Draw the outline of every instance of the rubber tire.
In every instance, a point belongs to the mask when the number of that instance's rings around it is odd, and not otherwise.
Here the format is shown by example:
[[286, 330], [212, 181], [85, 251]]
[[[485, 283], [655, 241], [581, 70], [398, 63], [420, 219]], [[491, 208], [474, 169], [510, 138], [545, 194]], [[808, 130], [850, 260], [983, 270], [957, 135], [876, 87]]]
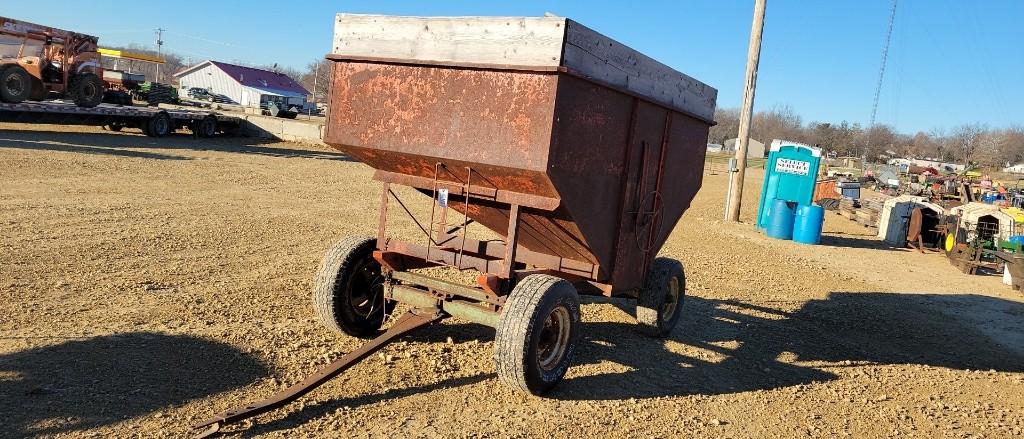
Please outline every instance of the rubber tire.
[[[495, 351], [496, 372], [500, 381], [514, 389], [534, 395], [541, 395], [553, 388], [564, 376], [572, 360], [581, 328], [579, 298], [575, 287], [567, 281], [550, 275], [534, 274], [525, 277], [517, 284], [508, 297], [502, 309], [496, 330]], [[538, 356], [538, 346], [544, 322], [557, 305], [566, 307], [570, 318], [568, 342], [562, 358], [551, 371], [544, 371], [540, 366]]]
[[[17, 65], [12, 65], [0, 70], [0, 100], [9, 103], [19, 103], [28, 99], [32, 95], [33, 87], [33, 79], [25, 69]], [[18, 80], [21, 84], [21, 89], [17, 93], [13, 93], [8, 89], [6, 85], [9, 80]]]
[[351, 282], [354, 271], [358, 269], [362, 260], [380, 266], [371, 256], [376, 247], [376, 238], [371, 238], [354, 236], [345, 238], [332, 247], [325, 256], [314, 279], [313, 298], [314, 310], [319, 320], [327, 329], [359, 338], [371, 338], [377, 334], [395, 304], [391, 301], [386, 301], [383, 307], [366, 316], [359, 315], [351, 305], [349, 294], [345, 287]]
[[28, 99], [31, 101], [37, 102], [45, 100], [48, 96], [48, 92], [45, 87], [42, 81], [32, 76], [32, 90], [30, 95]]
[[[639, 293], [635, 315], [640, 331], [649, 336], [663, 338], [668, 336], [676, 326], [682, 314], [682, 307], [685, 300], [685, 273], [682, 264], [677, 260], [659, 257], [653, 261], [643, 289]], [[669, 293], [670, 283], [673, 276], [679, 279], [679, 298], [672, 316], [667, 320], [663, 318], [665, 303]]]
[[167, 113], [162, 112], [155, 114], [146, 121], [147, 130], [144, 130], [148, 136], [155, 137], [163, 137], [169, 134], [172, 130], [171, 126], [172, 122], [170, 117]]
[[104, 92], [104, 88], [102, 80], [94, 74], [90, 73], [77, 75], [71, 79], [69, 89], [69, 95], [77, 106], [89, 108], [94, 107], [102, 103]]
[[213, 116], [208, 116], [194, 123], [196, 130], [195, 134], [199, 137], [207, 138], [216, 136], [217, 126], [217, 119]]

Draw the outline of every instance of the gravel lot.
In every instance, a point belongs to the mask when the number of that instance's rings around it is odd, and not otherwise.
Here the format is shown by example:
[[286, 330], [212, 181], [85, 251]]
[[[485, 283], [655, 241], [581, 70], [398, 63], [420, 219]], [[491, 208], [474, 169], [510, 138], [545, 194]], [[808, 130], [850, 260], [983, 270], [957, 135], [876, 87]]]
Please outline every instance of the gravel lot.
[[[748, 178], [744, 225], [721, 222], [725, 175], [705, 175], [704, 188], [661, 252], [684, 262], [689, 280], [683, 320], [669, 340], [652, 340], [636, 333], [628, 301], [585, 303], [584, 339], [564, 382], [545, 399], [514, 394], [496, 381], [491, 360], [493, 329], [454, 320], [418, 332], [290, 406], [228, 429], [228, 437], [482, 437], [486, 436], [611, 437], [1021, 437], [1024, 433], [1024, 297], [992, 277], [962, 275], [940, 255], [885, 248], [864, 227], [829, 213], [823, 246], [807, 246], [768, 239], [751, 228], [761, 177]], [[192, 423], [220, 410], [266, 396], [359, 345], [357, 340], [328, 332], [315, 322], [309, 298], [312, 278], [323, 252], [347, 234], [374, 234], [379, 191], [367, 167], [317, 147], [239, 139], [150, 138], [131, 133], [111, 134], [96, 129], [0, 124], [0, 437], [183, 437]], [[410, 223], [394, 227], [408, 237], [417, 232]], [[415, 208], [429, 210], [429, 199], [421, 197]]]

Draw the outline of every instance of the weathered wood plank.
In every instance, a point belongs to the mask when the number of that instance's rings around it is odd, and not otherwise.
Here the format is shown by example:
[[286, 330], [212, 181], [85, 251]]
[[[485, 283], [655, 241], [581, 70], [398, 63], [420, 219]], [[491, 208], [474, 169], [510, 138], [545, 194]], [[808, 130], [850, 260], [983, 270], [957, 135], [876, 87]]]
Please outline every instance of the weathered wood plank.
[[571, 20], [559, 17], [417, 17], [347, 14], [337, 14], [332, 53], [335, 57], [434, 64], [549, 69], [563, 67], [573, 74], [637, 95], [656, 103], [711, 121], [716, 106], [717, 90], [616, 41]]
[[466, 63], [522, 66], [559, 67], [564, 36], [565, 19], [556, 17], [415, 17], [349, 14], [337, 14], [332, 54], [357, 58], [375, 58], [444, 63]]
[[717, 90], [614, 40], [571, 20], [567, 20], [567, 29], [563, 65], [580, 75], [620, 87], [664, 105], [691, 113], [707, 120], [712, 120], [716, 104]]

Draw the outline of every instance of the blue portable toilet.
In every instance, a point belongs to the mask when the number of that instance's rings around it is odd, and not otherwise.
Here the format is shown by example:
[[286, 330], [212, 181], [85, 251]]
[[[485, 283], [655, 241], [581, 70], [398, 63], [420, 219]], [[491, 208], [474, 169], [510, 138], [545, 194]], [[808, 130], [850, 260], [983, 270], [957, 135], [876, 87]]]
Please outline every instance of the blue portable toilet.
[[764, 229], [768, 223], [773, 200], [778, 199], [793, 202], [799, 205], [811, 205], [821, 158], [821, 149], [798, 143], [776, 139], [772, 141], [767, 161], [765, 165], [766, 172], [759, 202], [757, 221], [757, 228]]

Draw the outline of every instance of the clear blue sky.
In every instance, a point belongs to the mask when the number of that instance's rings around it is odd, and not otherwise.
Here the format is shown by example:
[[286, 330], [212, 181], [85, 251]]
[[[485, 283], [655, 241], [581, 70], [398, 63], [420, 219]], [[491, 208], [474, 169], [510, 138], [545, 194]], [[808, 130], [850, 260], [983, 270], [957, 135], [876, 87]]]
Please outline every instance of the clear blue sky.
[[[753, 1], [719, 0], [647, 2], [639, 1], [384, 1], [193, 1], [157, 2], [170, 9], [155, 13], [151, 2], [56, 0], [45, 1], [0, 0], [3, 15], [48, 25], [95, 34], [108, 45], [153, 45], [155, 27], [166, 28], [164, 48], [195, 60], [209, 58], [258, 64], [275, 63], [300, 68], [329, 51], [334, 12], [416, 15], [540, 15], [547, 11], [574, 19], [719, 89], [719, 107], [739, 107]], [[904, 132], [927, 131], [976, 121], [996, 126], [1024, 123], [1024, 0], [900, 0], [877, 119]], [[807, 1], [769, 0], [755, 109], [788, 105], [806, 121], [837, 121], [868, 123], [891, 1], [887, 0]]]

